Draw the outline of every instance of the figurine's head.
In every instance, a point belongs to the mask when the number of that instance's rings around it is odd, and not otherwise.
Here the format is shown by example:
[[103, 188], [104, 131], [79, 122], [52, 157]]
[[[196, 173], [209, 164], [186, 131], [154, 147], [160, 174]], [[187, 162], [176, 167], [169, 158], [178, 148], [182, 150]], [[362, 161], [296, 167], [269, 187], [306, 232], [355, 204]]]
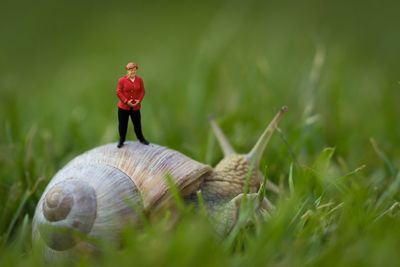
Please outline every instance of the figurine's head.
[[138, 65], [136, 63], [130, 62], [126, 65], [125, 69], [126, 68], [128, 75], [130, 78], [134, 78], [136, 76], [137, 68], [138, 70]]

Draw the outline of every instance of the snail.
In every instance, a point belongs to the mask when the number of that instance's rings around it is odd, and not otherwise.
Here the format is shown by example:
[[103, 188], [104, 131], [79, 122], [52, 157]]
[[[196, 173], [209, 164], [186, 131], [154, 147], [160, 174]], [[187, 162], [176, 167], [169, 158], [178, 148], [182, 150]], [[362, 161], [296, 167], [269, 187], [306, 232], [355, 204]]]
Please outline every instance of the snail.
[[[179, 152], [160, 145], [153, 144], [145, 146], [137, 142], [127, 142], [123, 149], [118, 149], [113, 143], [97, 147], [78, 156], [57, 172], [47, 186], [36, 208], [32, 226], [32, 241], [42, 247], [45, 258], [67, 258], [72, 254], [81, 251], [96, 251], [96, 245], [91, 241], [96, 239], [115, 241], [123, 228], [130, 223], [139, 223], [141, 211], [148, 217], [173, 201], [166, 178], [170, 177], [184, 200], [189, 203], [198, 204], [198, 193], [201, 192], [202, 202], [216, 228], [228, 233], [235, 224], [238, 215], [240, 202], [244, 194], [244, 188], [247, 184], [248, 192], [247, 196], [258, 197], [263, 178], [259, 165], [263, 151], [287, 108], [285, 106], [280, 109], [250, 152], [246, 154], [236, 153], [215, 121], [210, 119], [210, 123], [225, 157], [214, 167], [198, 162]], [[266, 198], [259, 203], [267, 210], [271, 205]]]

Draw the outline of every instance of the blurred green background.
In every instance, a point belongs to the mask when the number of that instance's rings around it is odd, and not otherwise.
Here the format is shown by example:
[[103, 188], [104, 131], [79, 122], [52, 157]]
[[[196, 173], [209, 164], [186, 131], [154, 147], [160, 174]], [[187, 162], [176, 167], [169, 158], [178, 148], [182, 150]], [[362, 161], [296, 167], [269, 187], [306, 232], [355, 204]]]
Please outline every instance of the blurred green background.
[[[400, 163], [400, 129], [399, 125], [400, 71], [399, 1], [257, 1], [78, 1], [56, 0], [20, 1], [2, 0], [0, 15], [0, 232], [3, 244], [7, 244], [25, 217], [31, 219], [37, 202], [45, 186], [54, 173], [75, 156], [98, 145], [118, 141], [115, 86], [119, 77], [125, 74], [124, 65], [132, 60], [139, 64], [139, 75], [144, 79], [146, 91], [142, 109], [142, 122], [145, 136], [152, 142], [173, 148], [199, 161], [214, 165], [223, 157], [211, 133], [207, 118], [213, 114], [239, 152], [248, 152], [276, 111], [283, 105], [289, 106], [289, 111], [281, 125], [281, 132], [273, 137], [262, 161], [263, 169], [267, 164], [270, 179], [286, 188], [290, 164], [310, 165], [325, 147], [336, 147], [332, 160], [338, 171], [344, 173], [365, 165], [359, 180], [360, 186], [381, 195], [397, 176]], [[394, 202], [397, 198], [397, 186], [390, 197]], [[134, 140], [131, 124], [127, 134]]]

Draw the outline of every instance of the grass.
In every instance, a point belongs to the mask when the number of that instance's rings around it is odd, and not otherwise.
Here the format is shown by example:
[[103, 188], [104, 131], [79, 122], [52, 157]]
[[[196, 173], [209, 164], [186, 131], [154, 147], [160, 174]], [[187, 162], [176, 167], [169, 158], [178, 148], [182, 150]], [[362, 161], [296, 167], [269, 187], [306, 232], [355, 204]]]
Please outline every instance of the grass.
[[41, 266], [41, 259], [31, 248], [30, 229], [35, 207], [46, 185], [57, 170], [77, 155], [93, 147], [117, 140], [115, 83], [124, 71], [122, 67], [129, 60], [138, 61], [147, 92], [142, 112], [144, 133], [150, 141], [173, 148], [199, 161], [215, 166], [222, 156], [207, 122], [208, 115], [214, 115], [237, 151], [248, 152], [275, 112], [285, 103], [290, 109], [262, 158], [260, 170], [282, 188], [283, 194], [266, 193], [277, 208], [266, 221], [246, 222], [255, 215], [244, 207], [239, 223], [231, 234], [222, 240], [214, 234], [212, 228], [202, 214], [193, 214], [189, 207], [175, 227], [171, 229], [168, 216], [140, 231], [131, 228], [124, 236], [126, 248], [122, 250], [107, 249], [100, 261], [85, 257], [78, 265], [163, 265], [184, 266], [191, 265], [224, 266], [397, 266], [400, 261], [397, 253], [400, 237], [399, 223], [400, 151], [397, 145], [400, 140], [399, 113], [399, 67], [398, 4], [394, 1], [372, 3], [313, 1], [276, 3], [261, 1], [214, 1], [189, 4], [176, 1], [147, 3], [141, 2], [99, 3], [93, 4], [61, 1], [7, 2], [0, 12], [0, 28], [5, 41], [1, 42], [0, 82], [0, 261], [2, 266]]

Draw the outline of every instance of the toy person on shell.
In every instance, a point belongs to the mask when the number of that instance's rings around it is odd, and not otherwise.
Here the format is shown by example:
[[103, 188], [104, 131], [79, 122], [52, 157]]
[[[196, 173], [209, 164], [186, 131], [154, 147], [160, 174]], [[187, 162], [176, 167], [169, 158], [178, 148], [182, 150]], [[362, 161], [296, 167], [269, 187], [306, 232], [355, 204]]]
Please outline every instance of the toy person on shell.
[[145, 94], [144, 84], [142, 78], [135, 74], [138, 69], [138, 65], [130, 61], [126, 66], [127, 74], [119, 79], [118, 82], [116, 93], [119, 99], [118, 106], [118, 120], [119, 124], [118, 128], [119, 132], [119, 141], [117, 147], [121, 148], [124, 144], [126, 137], [129, 116], [131, 119], [134, 127], [134, 131], [138, 140], [144, 145], [148, 145], [149, 143], [143, 135], [141, 125], [141, 115], [140, 111], [142, 102]]

